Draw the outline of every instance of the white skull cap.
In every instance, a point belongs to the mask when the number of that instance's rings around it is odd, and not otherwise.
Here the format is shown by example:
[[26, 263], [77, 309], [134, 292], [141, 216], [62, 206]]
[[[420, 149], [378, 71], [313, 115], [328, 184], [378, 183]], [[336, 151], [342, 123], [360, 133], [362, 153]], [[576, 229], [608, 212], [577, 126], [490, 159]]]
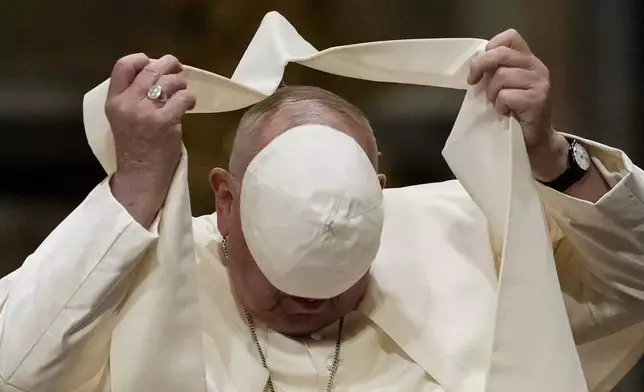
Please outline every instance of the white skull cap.
[[352, 137], [327, 126], [310, 124], [296, 127], [283, 132], [258, 153], [250, 163], [243, 178], [241, 194], [241, 223], [246, 242], [259, 268], [273, 286], [287, 294], [307, 298], [321, 299], [335, 297], [353, 286], [367, 272], [378, 251], [384, 219], [383, 194], [375, 169], [364, 151]]

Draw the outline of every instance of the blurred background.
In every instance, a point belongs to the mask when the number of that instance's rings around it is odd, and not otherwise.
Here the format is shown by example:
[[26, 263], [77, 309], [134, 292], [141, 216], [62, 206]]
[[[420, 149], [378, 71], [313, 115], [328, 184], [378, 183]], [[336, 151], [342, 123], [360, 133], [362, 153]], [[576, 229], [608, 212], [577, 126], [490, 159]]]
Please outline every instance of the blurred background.
[[[105, 176], [85, 141], [81, 106], [83, 94], [107, 78], [115, 61], [128, 53], [141, 52], [157, 58], [166, 53], [174, 54], [184, 63], [230, 76], [266, 11], [278, 10], [317, 48], [377, 40], [412, 38], [467, 37], [489, 38], [510, 27], [519, 30], [551, 71], [555, 128], [624, 149], [637, 164], [644, 165], [643, 111], [639, 96], [643, 86], [642, 32], [643, 8], [641, 0], [537, 0], [457, 0], [445, 1], [391, 0], [134, 0], [87, 1], [3, 0], [0, 6], [0, 186], [0, 277], [18, 267], [48, 234], [85, 196]], [[440, 152], [457, 113], [463, 93], [444, 89], [375, 83], [341, 78], [293, 65], [287, 69], [286, 84], [311, 84], [326, 88], [355, 103], [366, 112], [374, 126], [383, 156], [382, 166], [393, 187], [452, 178]], [[206, 178], [212, 166], [226, 165], [235, 127], [242, 112], [224, 114], [188, 116], [185, 121], [185, 140], [190, 156], [190, 181], [195, 215], [212, 212], [214, 205]], [[644, 366], [640, 363], [614, 391], [644, 391]]]

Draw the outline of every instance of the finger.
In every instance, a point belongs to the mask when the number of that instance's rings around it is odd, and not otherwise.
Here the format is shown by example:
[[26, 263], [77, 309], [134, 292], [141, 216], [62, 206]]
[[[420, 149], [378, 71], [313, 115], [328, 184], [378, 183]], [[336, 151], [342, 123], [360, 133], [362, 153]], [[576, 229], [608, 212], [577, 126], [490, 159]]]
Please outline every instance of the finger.
[[161, 76], [168, 74], [176, 74], [182, 72], [182, 66], [178, 59], [171, 55], [166, 55], [156, 61], [152, 61], [139, 72], [131, 86], [134, 94], [135, 94], [142, 98], [146, 95], [149, 89], [158, 81]]
[[515, 67], [533, 69], [533, 56], [522, 53], [507, 47], [500, 47], [481, 54], [470, 61], [470, 72], [466, 81], [470, 84], [474, 84], [478, 83], [486, 72], [494, 73], [500, 66], [510, 67]]
[[525, 69], [519, 68], [499, 67], [489, 80], [488, 85], [486, 90], [486, 94], [488, 101], [494, 103], [499, 93], [503, 89], [529, 89], [534, 87], [539, 80], [539, 77], [533, 72]]
[[517, 31], [513, 29], [509, 29], [497, 35], [490, 40], [486, 46], [486, 50], [491, 50], [502, 46], [511, 48], [520, 52], [527, 54], [532, 54], [528, 44], [525, 40]]
[[156, 84], [162, 87], [166, 98], [167, 99], [171, 98], [177, 91], [181, 90], [185, 90], [187, 87], [187, 83], [186, 78], [179, 74], [168, 74], [160, 77]]
[[161, 86], [163, 92], [163, 96], [160, 100], [146, 99], [157, 108], [165, 107], [165, 102], [174, 95], [177, 91], [187, 89], [187, 82], [185, 78], [180, 74], [167, 74], [161, 76], [156, 82], [155, 84]]
[[168, 119], [174, 122], [179, 123], [186, 112], [194, 108], [196, 102], [196, 98], [194, 94], [185, 89], [176, 92], [165, 104], [161, 110], [163, 116]]
[[151, 60], [143, 53], [138, 53], [125, 56], [117, 61], [112, 71], [108, 91], [108, 98], [121, 94], [127, 89], [136, 77]]
[[521, 89], [502, 89], [499, 93], [494, 103], [495, 110], [500, 114], [507, 117], [513, 113], [520, 113], [527, 108], [529, 108], [532, 101], [531, 95], [529, 91]]

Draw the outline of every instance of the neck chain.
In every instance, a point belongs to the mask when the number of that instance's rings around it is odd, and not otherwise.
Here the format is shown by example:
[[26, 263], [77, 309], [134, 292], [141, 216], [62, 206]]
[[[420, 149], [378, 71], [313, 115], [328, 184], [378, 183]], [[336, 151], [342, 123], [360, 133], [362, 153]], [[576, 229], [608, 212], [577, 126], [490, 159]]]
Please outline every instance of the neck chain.
[[[269, 376], [266, 384], [270, 392], [275, 392], [274, 386], [272, 381], [265, 357], [258, 340], [255, 326], [254, 325], [252, 317], [248, 311], [244, 308], [244, 312], [250, 331], [252, 339], [256, 347], [263, 367], [269, 372]], [[336, 374], [339, 366], [341, 344], [342, 342], [342, 333], [344, 318], [339, 319], [338, 333], [334, 351], [334, 355], [329, 378], [326, 389], [326, 392], [331, 392]], [[222, 243], [223, 252], [226, 259], [228, 259], [227, 244], [227, 240], [224, 236]]]
[[[333, 387], [334, 379], [338, 369], [339, 365], [342, 336], [343, 318], [341, 318], [339, 322], [338, 334], [335, 346], [333, 361], [331, 366], [329, 379], [327, 383], [326, 392], [331, 392]], [[269, 372], [269, 376], [267, 382], [267, 386], [270, 392], [275, 392], [274, 386], [272, 381], [265, 357], [258, 340], [255, 327], [253, 322], [252, 317], [248, 311], [244, 309], [245, 316], [250, 329], [251, 335], [256, 347], [263, 367]]]

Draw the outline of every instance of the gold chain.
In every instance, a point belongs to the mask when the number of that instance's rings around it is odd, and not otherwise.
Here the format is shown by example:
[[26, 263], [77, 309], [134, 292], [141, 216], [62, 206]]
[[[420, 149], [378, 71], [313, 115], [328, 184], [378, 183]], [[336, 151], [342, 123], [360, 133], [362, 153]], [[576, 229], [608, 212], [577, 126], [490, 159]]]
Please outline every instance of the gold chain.
[[[255, 344], [263, 366], [269, 373], [267, 384], [269, 392], [275, 392], [274, 387], [267, 364], [265, 357], [258, 340], [255, 327], [253, 322], [252, 317], [248, 311], [244, 309], [245, 316], [251, 333], [251, 336]], [[338, 334], [335, 346], [334, 356], [329, 378], [326, 389], [326, 392], [331, 392], [336, 374], [339, 366], [340, 353], [342, 338], [343, 318], [341, 318], [339, 322], [339, 327]]]
[[[336, 374], [339, 366], [340, 354], [342, 339], [342, 333], [344, 318], [339, 319], [338, 335], [335, 346], [334, 355], [329, 378], [326, 389], [326, 392], [331, 392]], [[269, 372], [269, 376], [266, 384], [270, 392], [275, 392], [274, 386], [272, 381], [265, 357], [258, 340], [252, 317], [248, 311], [244, 308], [245, 315], [251, 334], [252, 339], [256, 347], [263, 367]], [[226, 259], [228, 259], [227, 244], [225, 236], [222, 241], [223, 252]]]

